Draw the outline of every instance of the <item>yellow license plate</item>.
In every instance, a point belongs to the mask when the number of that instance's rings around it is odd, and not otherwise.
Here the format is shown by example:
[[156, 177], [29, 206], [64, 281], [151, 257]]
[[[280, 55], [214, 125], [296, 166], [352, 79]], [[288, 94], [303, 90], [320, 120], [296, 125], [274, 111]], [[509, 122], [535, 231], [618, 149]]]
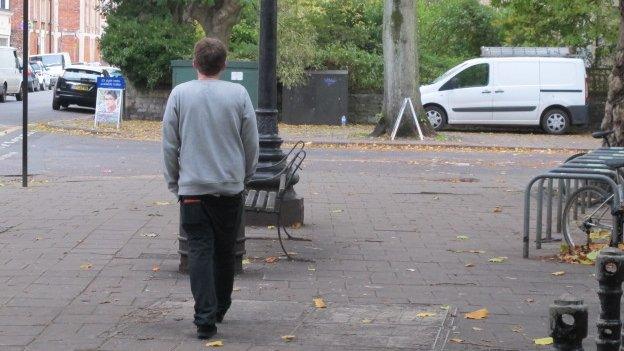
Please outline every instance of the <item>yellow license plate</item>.
[[81, 85], [83, 84], [79, 85], [74, 85], [73, 88], [74, 90], [81, 91], [87, 91], [89, 90], [89, 86], [85, 85]]

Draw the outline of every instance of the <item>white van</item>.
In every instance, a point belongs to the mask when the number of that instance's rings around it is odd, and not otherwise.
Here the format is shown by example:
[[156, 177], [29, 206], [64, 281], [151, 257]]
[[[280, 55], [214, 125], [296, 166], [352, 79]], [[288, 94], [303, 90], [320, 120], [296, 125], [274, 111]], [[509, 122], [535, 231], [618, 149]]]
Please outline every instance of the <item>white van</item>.
[[0, 102], [5, 102], [7, 95], [14, 95], [18, 101], [22, 101], [22, 93], [21, 89], [22, 81], [22, 76], [16, 49], [8, 46], [0, 46]]
[[451, 69], [435, 80], [432, 84], [421, 87], [422, 103], [434, 129], [440, 130], [447, 124], [504, 125], [531, 125], [540, 126], [547, 132], [553, 134], [563, 134], [573, 125], [586, 125], [588, 121], [586, 74], [584, 62], [580, 59], [568, 58], [522, 57], [484, 57], [467, 61]]
[[33, 55], [29, 56], [29, 62], [33, 63], [39, 61], [43, 63], [48, 69], [48, 73], [53, 76], [57, 78], [63, 75], [63, 73], [66, 67], [72, 64], [71, 58], [67, 52], [63, 52], [59, 53], [54, 53]]

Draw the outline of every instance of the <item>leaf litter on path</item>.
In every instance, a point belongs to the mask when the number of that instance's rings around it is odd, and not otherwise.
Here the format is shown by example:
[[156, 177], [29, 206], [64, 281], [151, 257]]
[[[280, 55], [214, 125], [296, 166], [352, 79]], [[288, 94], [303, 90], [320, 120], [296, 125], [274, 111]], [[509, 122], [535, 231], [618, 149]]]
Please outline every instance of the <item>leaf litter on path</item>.
[[502, 263], [506, 261], [507, 261], [508, 257], [502, 256], [498, 256], [500, 257], [494, 257], [489, 259], [488, 262], [495, 263]]
[[325, 302], [323, 298], [314, 298], [313, 300], [315, 308], [319, 308], [320, 309], [325, 308], [327, 307]]
[[489, 311], [485, 308], [464, 314], [465, 319], [470, 319], [477, 320], [486, 319], [489, 315]]

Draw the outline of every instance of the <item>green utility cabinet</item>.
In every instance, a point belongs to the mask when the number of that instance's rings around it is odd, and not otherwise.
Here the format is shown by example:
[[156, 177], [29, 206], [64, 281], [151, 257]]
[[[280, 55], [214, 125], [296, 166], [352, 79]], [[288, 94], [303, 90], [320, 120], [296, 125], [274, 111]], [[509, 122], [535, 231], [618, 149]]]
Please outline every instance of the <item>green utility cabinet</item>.
[[[241, 84], [245, 87], [252, 101], [254, 108], [257, 108], [258, 94], [258, 66], [257, 62], [238, 61], [228, 61], [225, 70], [221, 74], [220, 78], [223, 80]], [[192, 60], [171, 60], [172, 76], [172, 85], [174, 87], [182, 83], [196, 79], [197, 75], [195, 70], [192, 66]]]

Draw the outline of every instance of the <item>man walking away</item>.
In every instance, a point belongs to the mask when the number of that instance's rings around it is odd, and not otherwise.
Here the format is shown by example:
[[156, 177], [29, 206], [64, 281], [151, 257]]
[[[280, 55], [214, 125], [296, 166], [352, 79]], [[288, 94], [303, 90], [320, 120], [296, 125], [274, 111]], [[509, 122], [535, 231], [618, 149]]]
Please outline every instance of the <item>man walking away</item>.
[[224, 45], [218, 39], [204, 38], [195, 44], [193, 66], [198, 71], [198, 79], [178, 85], [172, 91], [168, 100], [163, 120], [163, 144], [165, 177], [169, 190], [179, 197], [181, 209], [181, 223], [188, 236], [188, 266], [192, 293], [195, 300], [194, 322], [197, 327], [197, 338], [207, 339], [215, 335], [217, 331], [215, 324], [222, 321], [230, 305], [234, 279], [235, 261], [234, 247], [243, 209], [243, 192], [245, 184], [255, 172], [258, 156], [258, 137], [256, 117], [250, 98], [244, 87], [238, 84], [218, 80], [219, 75], [225, 67], [227, 53]]

